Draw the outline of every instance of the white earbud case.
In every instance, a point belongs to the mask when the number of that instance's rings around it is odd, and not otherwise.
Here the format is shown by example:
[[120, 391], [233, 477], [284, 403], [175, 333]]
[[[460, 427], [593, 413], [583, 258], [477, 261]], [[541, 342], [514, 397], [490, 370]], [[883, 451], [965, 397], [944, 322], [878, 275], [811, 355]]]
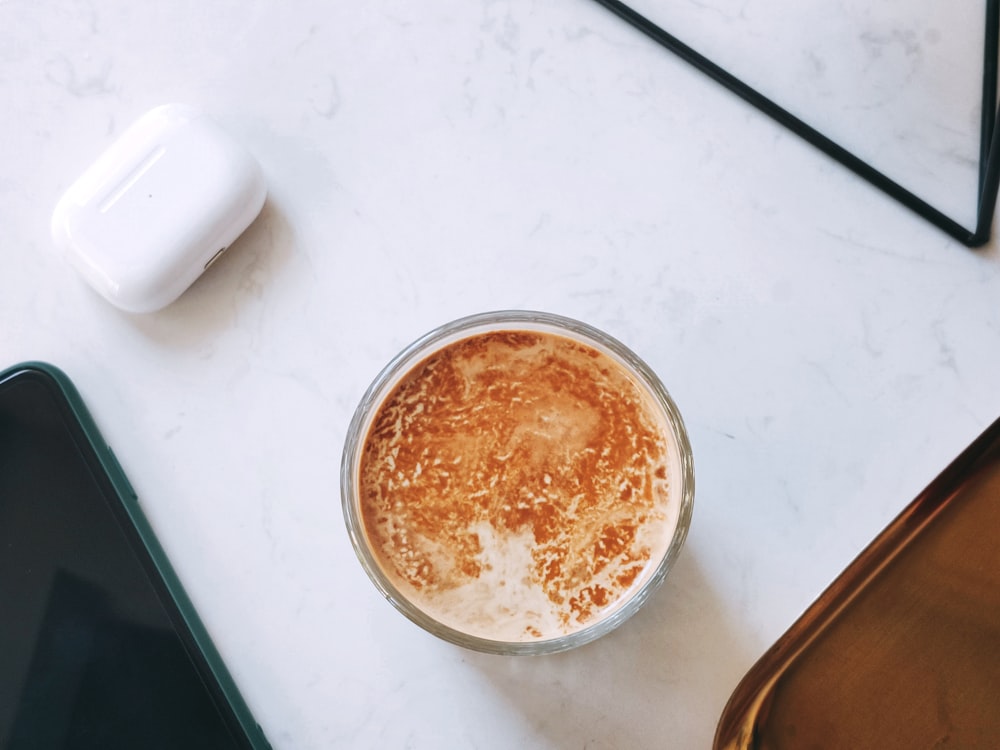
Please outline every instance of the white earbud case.
[[149, 111], [131, 126], [76, 180], [59, 201], [52, 217], [52, 238], [86, 280], [113, 305], [130, 312], [150, 312], [163, 308], [178, 298], [198, 277], [256, 218], [264, 204], [267, 190], [260, 166], [250, 153], [206, 115], [188, 105], [168, 104]]

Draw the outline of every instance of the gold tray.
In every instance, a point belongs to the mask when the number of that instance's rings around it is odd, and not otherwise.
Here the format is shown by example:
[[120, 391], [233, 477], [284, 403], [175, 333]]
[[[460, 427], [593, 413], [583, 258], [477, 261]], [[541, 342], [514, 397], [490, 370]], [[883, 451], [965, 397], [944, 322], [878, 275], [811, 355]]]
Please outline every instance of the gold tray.
[[729, 700], [717, 727], [715, 750], [863, 749], [1000, 748], [1000, 419], [955, 460], [872, 542], [745, 676]]

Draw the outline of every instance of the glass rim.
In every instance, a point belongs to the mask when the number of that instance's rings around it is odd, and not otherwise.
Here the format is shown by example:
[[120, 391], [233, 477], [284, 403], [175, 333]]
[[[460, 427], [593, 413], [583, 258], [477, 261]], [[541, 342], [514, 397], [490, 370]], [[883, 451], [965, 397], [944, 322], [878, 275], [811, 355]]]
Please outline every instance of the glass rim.
[[[588, 643], [612, 631], [632, 616], [662, 583], [680, 552], [687, 535], [693, 510], [694, 470], [691, 446], [680, 412], [660, 379], [644, 361], [617, 339], [590, 325], [574, 319], [546, 312], [513, 309], [479, 313], [459, 318], [434, 328], [405, 347], [386, 364], [367, 388], [350, 421], [343, 450], [340, 473], [341, 500], [349, 538], [362, 567], [378, 591], [401, 613], [423, 629], [451, 643], [481, 652], [509, 655], [558, 653]], [[445, 624], [427, 614], [397, 587], [384, 571], [368, 543], [357, 490], [357, 479], [361, 451], [372, 421], [381, 403], [416, 365], [449, 344], [486, 332], [517, 329], [542, 331], [577, 339], [610, 355], [631, 373], [662, 410], [670, 430], [671, 445], [680, 468], [680, 486], [678, 515], [668, 547], [648, 579], [609, 613], [573, 632], [551, 638], [528, 641], [495, 640], [467, 633]]]

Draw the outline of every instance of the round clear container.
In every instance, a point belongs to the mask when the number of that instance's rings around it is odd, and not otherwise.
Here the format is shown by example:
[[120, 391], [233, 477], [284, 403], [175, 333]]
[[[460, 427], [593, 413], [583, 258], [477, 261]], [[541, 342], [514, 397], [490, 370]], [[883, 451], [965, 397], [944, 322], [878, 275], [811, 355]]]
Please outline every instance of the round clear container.
[[[341, 466], [341, 493], [346, 524], [354, 548], [364, 570], [381, 593], [407, 618], [436, 636], [463, 647], [495, 654], [544, 654], [567, 650], [591, 641], [613, 630], [634, 614], [663, 581], [682, 548], [690, 524], [694, 492], [694, 475], [692, 453], [681, 415], [661, 381], [644, 362], [620, 342], [587, 324], [553, 314], [527, 311], [499, 311], [465, 317], [435, 329], [406, 347], [382, 370], [365, 393], [349, 426]], [[381, 558], [365, 520], [360, 489], [366, 440], [381, 409], [408, 377], [439, 353], [465, 340], [499, 332], [550, 334], [600, 352], [621, 367], [626, 377], [644, 394], [645, 403], [659, 411], [657, 422], [663, 426], [669, 469], [668, 501], [670, 520], [664, 524], [657, 548], [663, 552], [645, 562], [633, 585], [586, 623], [562, 633], [500, 638], [476, 628], [464, 628], [431, 613], [434, 608], [421, 603], [421, 592], [387, 570], [392, 566]]]

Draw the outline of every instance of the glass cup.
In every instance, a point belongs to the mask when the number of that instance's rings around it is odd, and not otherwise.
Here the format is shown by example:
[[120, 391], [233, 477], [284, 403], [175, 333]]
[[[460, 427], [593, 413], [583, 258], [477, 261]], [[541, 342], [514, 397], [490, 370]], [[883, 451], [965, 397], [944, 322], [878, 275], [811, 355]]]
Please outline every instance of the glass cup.
[[357, 556], [374, 585], [402, 614], [432, 634], [463, 647], [495, 654], [544, 654], [571, 649], [605, 635], [633, 615], [663, 581], [681, 549], [690, 524], [695, 489], [692, 452], [680, 413], [656, 374], [623, 344], [589, 325], [557, 315], [525, 311], [499, 311], [464, 317], [431, 331], [401, 351], [374, 380], [360, 402], [348, 429], [341, 467], [341, 493], [346, 525]]

